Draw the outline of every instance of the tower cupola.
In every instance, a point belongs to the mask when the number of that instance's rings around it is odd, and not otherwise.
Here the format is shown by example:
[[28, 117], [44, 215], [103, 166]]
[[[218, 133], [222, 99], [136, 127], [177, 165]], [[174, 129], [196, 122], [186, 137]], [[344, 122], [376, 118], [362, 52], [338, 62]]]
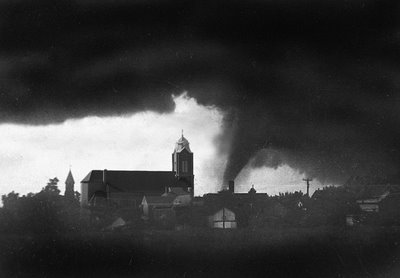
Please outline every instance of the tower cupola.
[[190, 153], [192, 153], [189, 146], [189, 141], [182, 135], [178, 140], [176, 143], [175, 148], [175, 152], [180, 152], [184, 149], [185, 149]]

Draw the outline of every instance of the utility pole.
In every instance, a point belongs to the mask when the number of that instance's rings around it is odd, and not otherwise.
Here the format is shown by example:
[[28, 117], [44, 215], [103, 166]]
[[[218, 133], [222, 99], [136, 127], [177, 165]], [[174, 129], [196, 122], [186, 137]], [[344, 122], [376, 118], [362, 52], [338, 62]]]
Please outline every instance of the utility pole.
[[309, 182], [313, 180], [312, 178], [306, 178], [302, 180], [305, 181], [306, 181], [307, 187], [307, 196], [310, 197], [309, 194], [309, 184], [310, 186]]

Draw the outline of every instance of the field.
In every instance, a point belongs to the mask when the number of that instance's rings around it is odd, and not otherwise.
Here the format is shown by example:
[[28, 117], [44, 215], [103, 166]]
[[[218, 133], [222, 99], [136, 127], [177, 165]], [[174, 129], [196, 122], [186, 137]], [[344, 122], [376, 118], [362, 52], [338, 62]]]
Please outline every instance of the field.
[[229, 231], [198, 229], [179, 231], [146, 231], [99, 233], [30, 236], [2, 235], [0, 242], [0, 277], [7, 277], [400, 277], [400, 228], [382, 228], [360, 227], [349, 229], [328, 227], [318, 228], [286, 228], [258, 230], [254, 231], [243, 229]]

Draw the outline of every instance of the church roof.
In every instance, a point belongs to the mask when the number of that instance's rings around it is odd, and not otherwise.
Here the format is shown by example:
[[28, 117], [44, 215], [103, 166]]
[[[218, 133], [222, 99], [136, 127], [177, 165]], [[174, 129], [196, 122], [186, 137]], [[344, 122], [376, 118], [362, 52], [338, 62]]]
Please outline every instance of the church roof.
[[67, 184], [74, 184], [75, 182], [73, 177], [72, 174], [71, 170], [69, 170], [69, 172], [65, 182]]
[[[163, 192], [165, 189], [165, 187], [173, 187], [177, 182], [174, 172], [170, 171], [130, 171], [110, 170], [106, 170], [106, 180], [108, 185], [113, 188], [119, 191], [128, 192], [147, 191], [159, 191]], [[80, 183], [103, 183], [103, 170], [92, 170]]]
[[178, 153], [185, 149], [190, 153], [192, 153], [189, 146], [189, 141], [182, 135], [178, 140], [176, 143], [175, 148], [175, 152], [179, 152]]

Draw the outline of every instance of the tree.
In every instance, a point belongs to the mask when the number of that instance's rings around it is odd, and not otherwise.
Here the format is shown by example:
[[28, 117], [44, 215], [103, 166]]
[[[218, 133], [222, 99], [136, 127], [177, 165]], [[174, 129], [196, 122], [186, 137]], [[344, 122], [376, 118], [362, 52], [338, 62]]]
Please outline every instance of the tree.
[[14, 190], [6, 195], [2, 195], [2, 199], [3, 207], [9, 209], [10, 209], [14, 206], [15, 206], [19, 198], [19, 193], [15, 193]]
[[51, 194], [58, 195], [60, 194], [60, 190], [59, 190], [57, 185], [59, 181], [60, 180], [56, 177], [52, 178], [54, 179], [49, 179], [49, 181], [46, 186], [42, 190], [42, 192], [50, 193]]
[[2, 196], [4, 207], [0, 209], [0, 231], [16, 233], [51, 233], [51, 234], [69, 231], [76, 231], [80, 230], [84, 222], [80, 222], [80, 216], [79, 193], [75, 193], [76, 199], [72, 202], [66, 200], [63, 195], [59, 195], [60, 191], [57, 186], [59, 180], [56, 177], [49, 180], [46, 186], [37, 194], [30, 193], [25, 196], [20, 197], [18, 193], [12, 192]]
[[79, 204], [80, 201], [80, 198], [81, 194], [77, 191], [75, 191], [74, 194], [75, 202], [76, 200]]

